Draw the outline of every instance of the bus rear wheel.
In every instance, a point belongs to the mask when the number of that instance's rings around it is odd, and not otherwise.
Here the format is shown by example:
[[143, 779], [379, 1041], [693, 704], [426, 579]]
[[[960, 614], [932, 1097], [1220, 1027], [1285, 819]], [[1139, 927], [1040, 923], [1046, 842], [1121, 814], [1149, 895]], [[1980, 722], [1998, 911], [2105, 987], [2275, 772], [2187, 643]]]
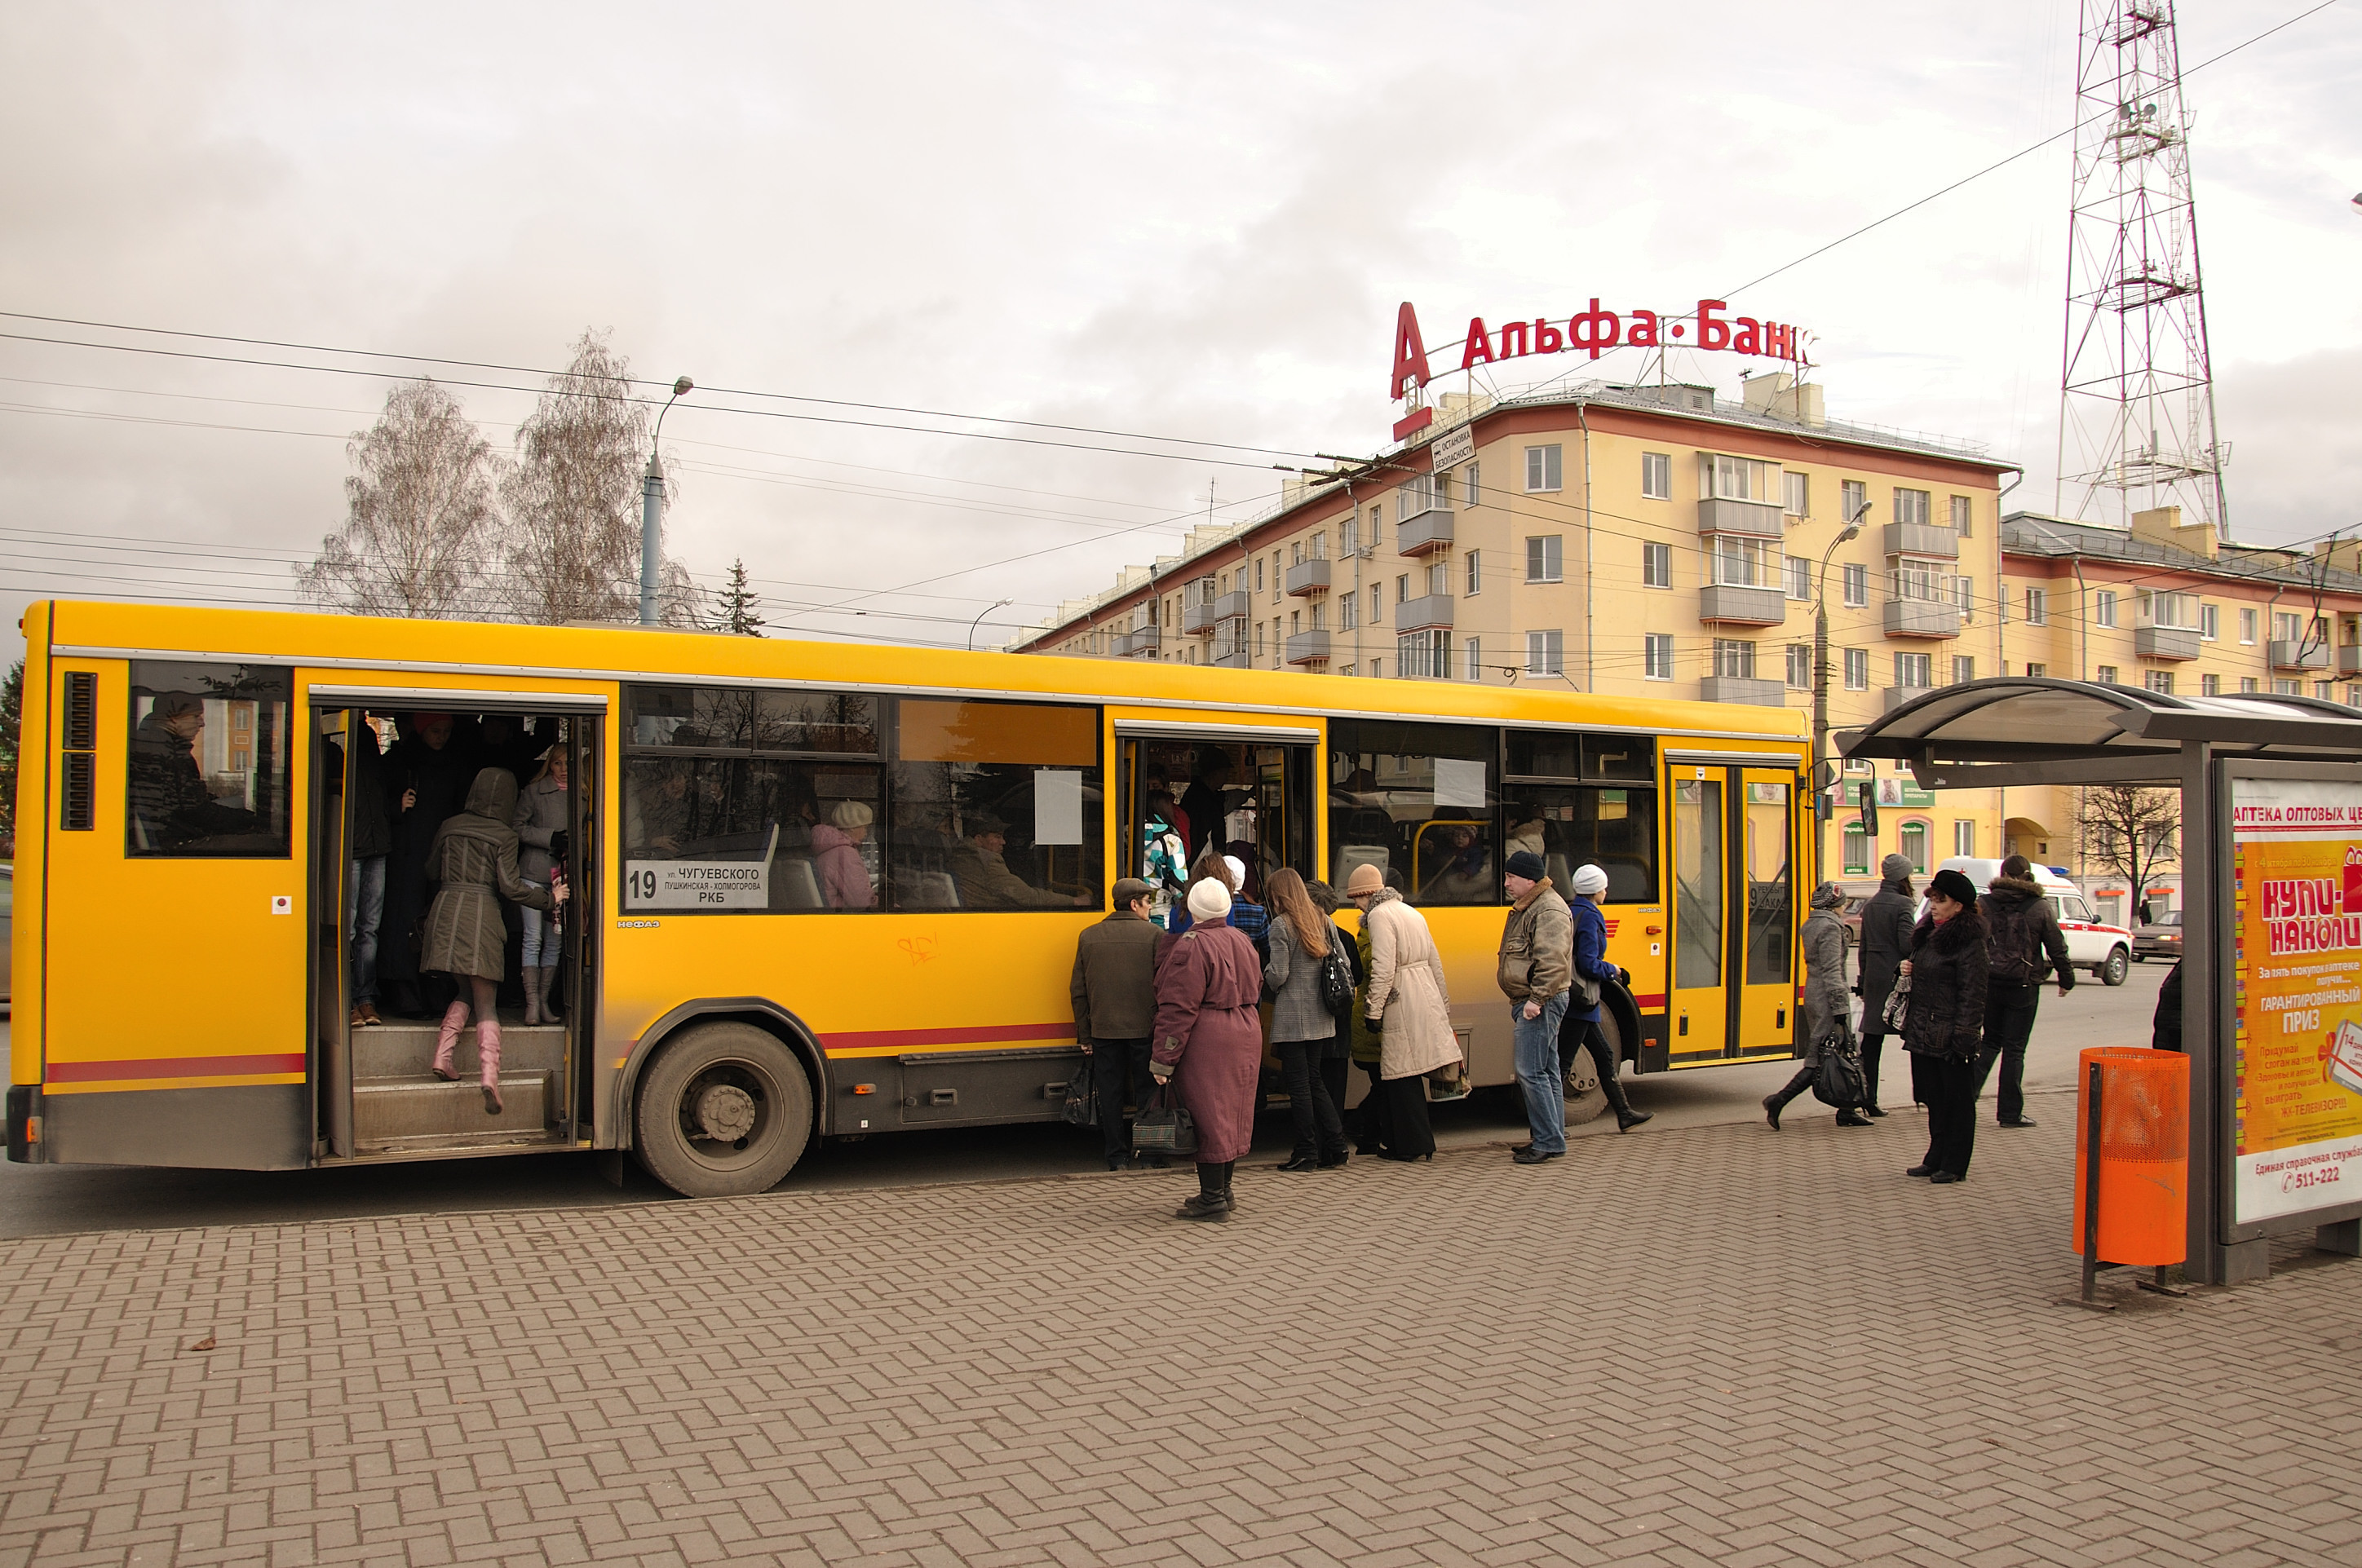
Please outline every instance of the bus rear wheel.
[[638, 1160], [659, 1182], [688, 1197], [750, 1195], [774, 1186], [796, 1164], [809, 1141], [812, 1124], [812, 1094], [803, 1066], [790, 1050], [771, 1034], [742, 1022], [715, 1022], [692, 1025], [667, 1043], [640, 1082], [635, 1120]]

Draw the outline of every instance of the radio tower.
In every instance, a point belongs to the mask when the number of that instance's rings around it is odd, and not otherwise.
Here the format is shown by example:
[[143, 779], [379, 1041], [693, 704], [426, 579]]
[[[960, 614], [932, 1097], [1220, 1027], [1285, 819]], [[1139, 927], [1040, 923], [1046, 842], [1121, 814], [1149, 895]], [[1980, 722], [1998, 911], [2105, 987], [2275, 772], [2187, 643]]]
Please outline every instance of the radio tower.
[[2135, 511], [2179, 506], [2185, 522], [2210, 521], [2222, 538], [2227, 531], [2222, 469], [2229, 453], [2218, 444], [2176, 32], [2170, 0], [2082, 0], [2057, 506], [2063, 514], [2125, 525]]

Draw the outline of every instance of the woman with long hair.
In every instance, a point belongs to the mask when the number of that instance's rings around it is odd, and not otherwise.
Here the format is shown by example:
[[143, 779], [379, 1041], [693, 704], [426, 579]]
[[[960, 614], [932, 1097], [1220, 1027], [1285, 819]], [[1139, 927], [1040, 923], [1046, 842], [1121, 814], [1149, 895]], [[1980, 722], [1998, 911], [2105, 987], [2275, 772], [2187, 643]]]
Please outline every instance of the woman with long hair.
[[1345, 1091], [1348, 1045], [1323, 995], [1322, 972], [1339, 935], [1314, 904], [1298, 872], [1285, 868], [1274, 872], [1266, 885], [1273, 916], [1268, 929], [1269, 956], [1264, 965], [1264, 992], [1273, 1002], [1271, 1041], [1280, 1059], [1296, 1133], [1292, 1157], [1279, 1168], [1291, 1172], [1341, 1167], [1350, 1158], [1341, 1112]]

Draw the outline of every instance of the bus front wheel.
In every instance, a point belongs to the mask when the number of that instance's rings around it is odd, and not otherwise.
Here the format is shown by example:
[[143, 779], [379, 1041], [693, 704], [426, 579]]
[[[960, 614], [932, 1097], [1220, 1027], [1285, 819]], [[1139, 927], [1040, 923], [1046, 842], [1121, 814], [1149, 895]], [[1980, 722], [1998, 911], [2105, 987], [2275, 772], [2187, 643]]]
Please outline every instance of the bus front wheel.
[[717, 1197], [757, 1193], [776, 1184], [798, 1162], [813, 1126], [811, 1083], [799, 1058], [775, 1036], [748, 1024], [719, 1021], [693, 1025], [668, 1041], [643, 1077], [637, 1095], [635, 1141], [639, 1161], [659, 1182], [688, 1197]]

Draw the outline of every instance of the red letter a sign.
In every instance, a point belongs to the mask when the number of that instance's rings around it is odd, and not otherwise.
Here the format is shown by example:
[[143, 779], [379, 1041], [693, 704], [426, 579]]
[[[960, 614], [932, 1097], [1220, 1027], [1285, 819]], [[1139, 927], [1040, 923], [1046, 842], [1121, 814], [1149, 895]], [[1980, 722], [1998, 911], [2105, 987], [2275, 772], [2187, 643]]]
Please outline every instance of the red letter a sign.
[[1430, 378], [1429, 361], [1413, 306], [1410, 302], [1404, 302], [1399, 308], [1394, 358], [1391, 397], [1398, 400], [1407, 395], [1412, 387], [1424, 387]]

